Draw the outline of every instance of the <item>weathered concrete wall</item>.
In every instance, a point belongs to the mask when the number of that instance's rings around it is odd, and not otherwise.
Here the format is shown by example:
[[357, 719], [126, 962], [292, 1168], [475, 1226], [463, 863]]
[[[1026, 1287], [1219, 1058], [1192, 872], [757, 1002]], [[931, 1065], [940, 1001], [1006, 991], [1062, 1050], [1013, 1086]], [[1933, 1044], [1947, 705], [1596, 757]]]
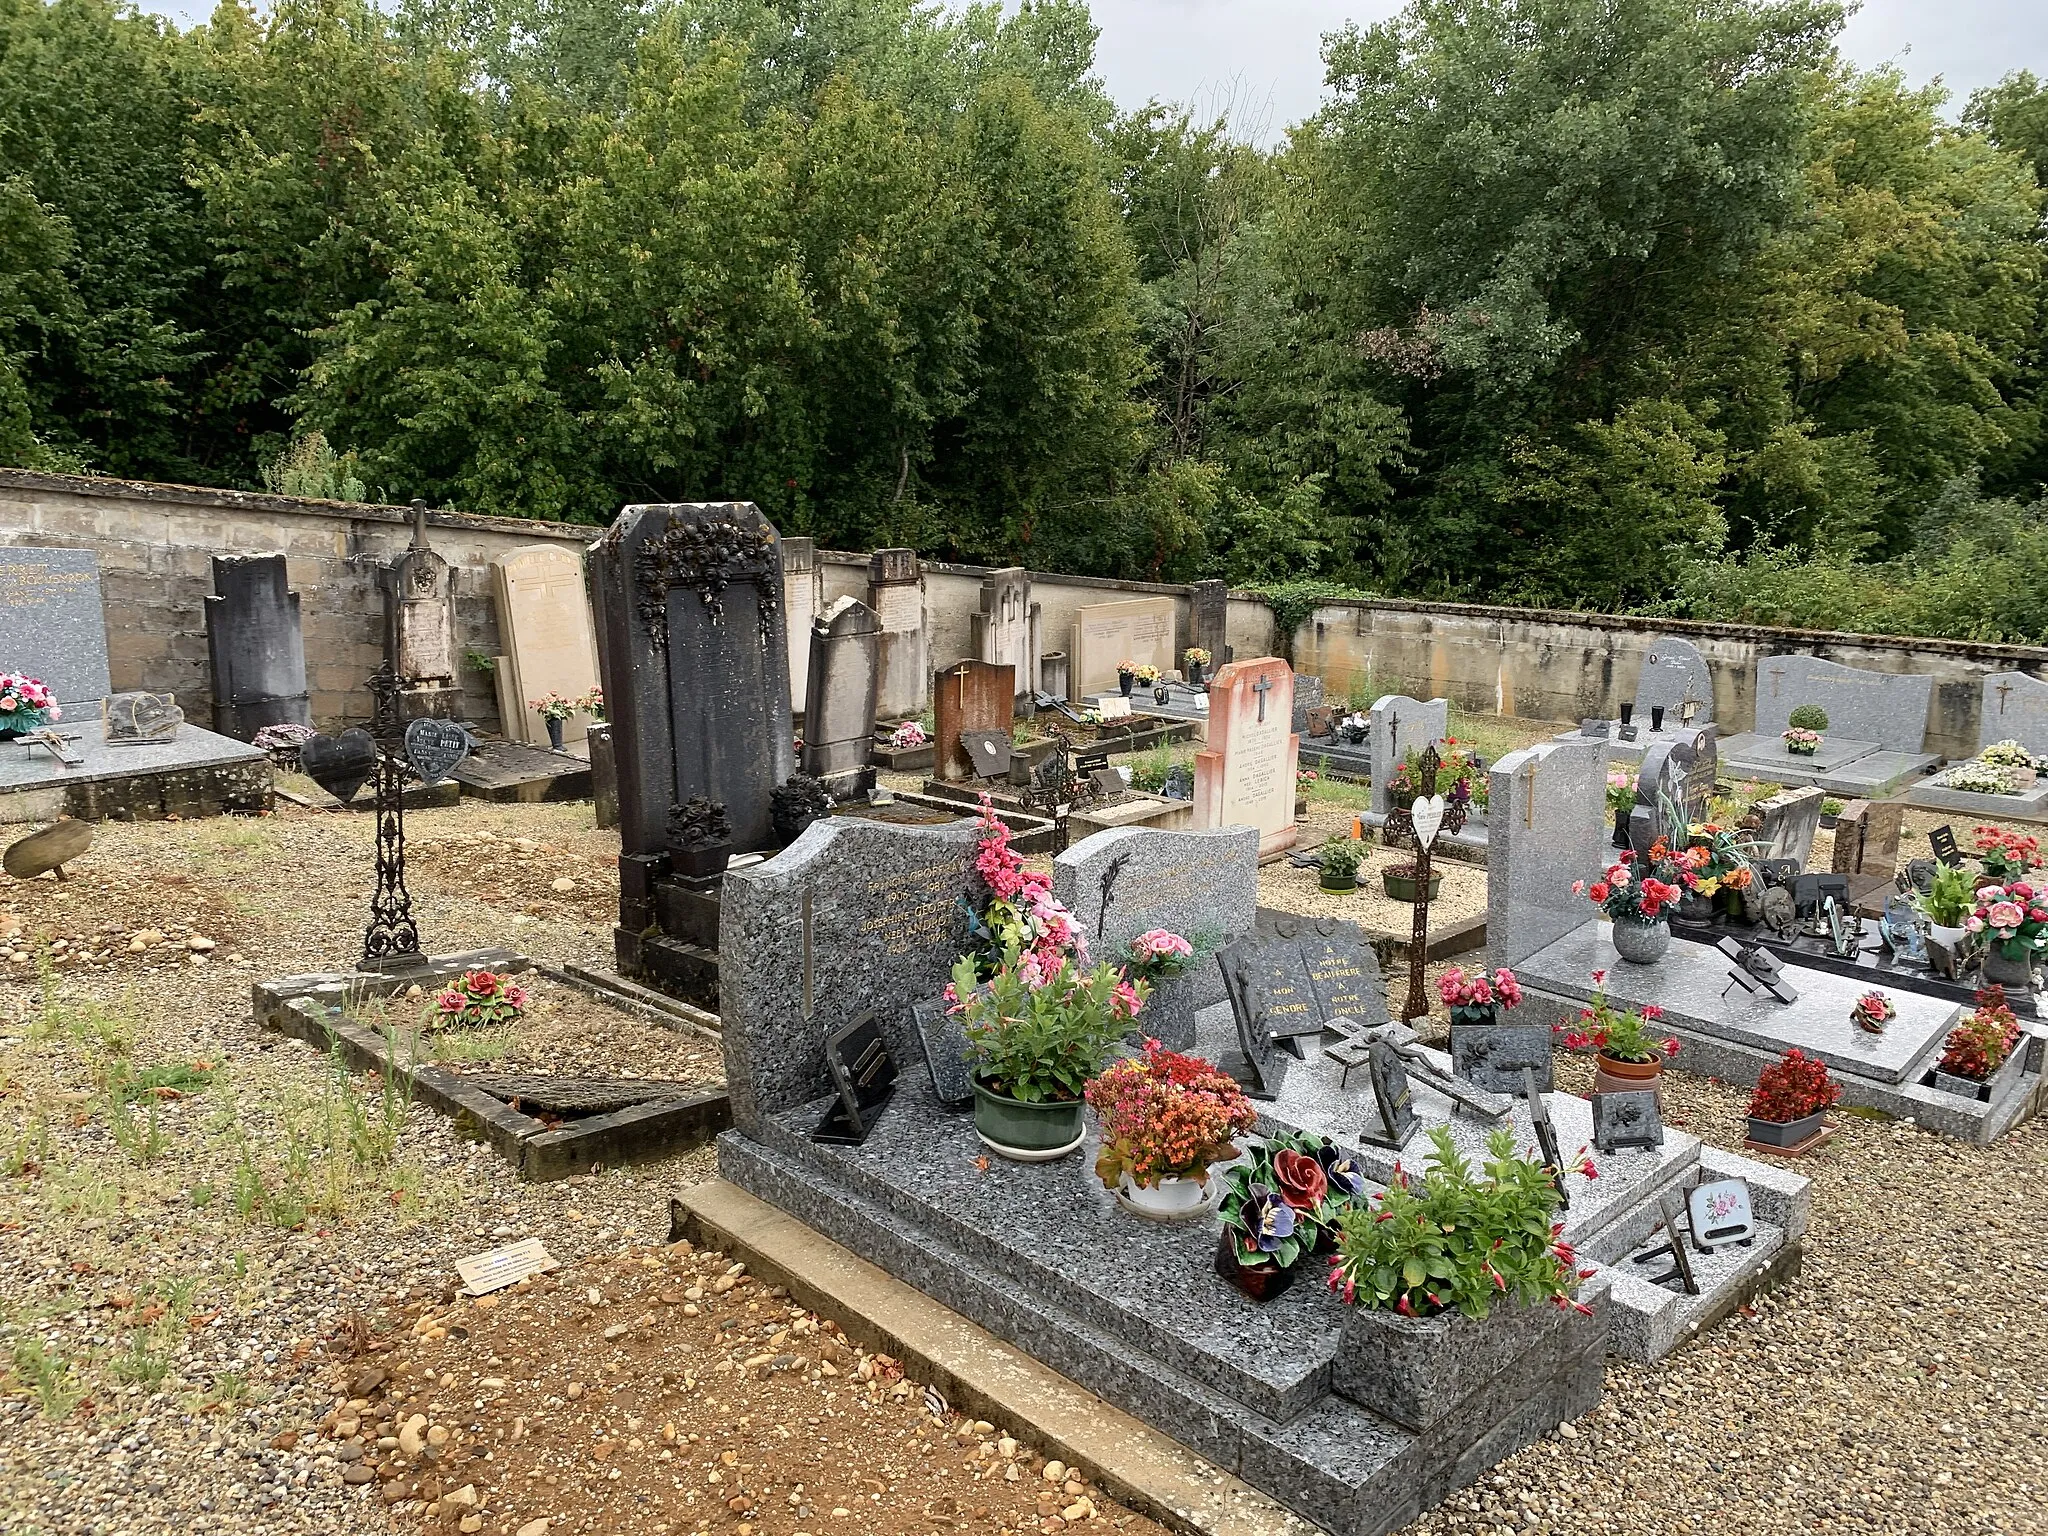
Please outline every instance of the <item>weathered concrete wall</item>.
[[[212, 709], [203, 600], [212, 592], [212, 555], [283, 553], [300, 605], [314, 721], [324, 730], [369, 719], [370, 697], [364, 684], [384, 658], [384, 609], [378, 571], [410, 544], [409, 509], [0, 469], [0, 543], [88, 548], [99, 554], [113, 688], [174, 691], [187, 718], [209, 723]], [[455, 568], [459, 645], [496, 657], [500, 643], [489, 579], [488, 561], [518, 546], [560, 541], [580, 551], [602, 529], [431, 511], [430, 542]], [[498, 712], [490, 675], [464, 666], [460, 674], [467, 718], [482, 729], [498, 729]]]
[[1653, 636], [1682, 635], [1700, 648], [1713, 674], [1716, 718], [1724, 734], [1753, 727], [1757, 663], [1768, 655], [1797, 652], [1876, 671], [1932, 675], [1935, 679], [1926, 727], [1926, 751], [1964, 757], [1976, 749], [1983, 674], [2017, 670], [2048, 678], [2048, 649], [1542, 610], [1377, 600], [1334, 603], [1319, 607], [1295, 634], [1296, 669], [1322, 675], [1329, 694], [1443, 696], [1475, 710], [1565, 722], [1616, 714], [1620, 701], [1629, 698]]

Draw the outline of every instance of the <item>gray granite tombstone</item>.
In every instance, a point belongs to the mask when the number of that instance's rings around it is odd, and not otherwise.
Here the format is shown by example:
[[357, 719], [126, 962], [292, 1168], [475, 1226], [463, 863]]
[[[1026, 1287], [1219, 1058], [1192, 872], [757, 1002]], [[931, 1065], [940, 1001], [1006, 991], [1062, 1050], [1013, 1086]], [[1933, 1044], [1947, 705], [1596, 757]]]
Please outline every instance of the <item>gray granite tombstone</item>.
[[99, 701], [112, 692], [108, 660], [108, 646], [97, 555], [90, 550], [21, 545], [0, 545], [0, 670], [19, 672], [38, 679], [50, 687], [59, 705]]
[[2022, 672], [1990, 673], [1982, 679], [1979, 736], [1979, 748], [2012, 739], [2037, 757], [2048, 756], [2048, 683]]
[[1646, 750], [1638, 773], [1636, 805], [1629, 819], [1630, 844], [1638, 855], [1645, 854], [1657, 838], [1668, 835], [1671, 812], [1675, 810], [1689, 826], [1707, 818], [1718, 768], [1717, 729], [1712, 724], [1668, 740], [1658, 740]]
[[1854, 668], [1799, 653], [1766, 657], [1758, 663], [1755, 733], [1768, 738], [1778, 736], [1788, 727], [1791, 710], [1803, 704], [1817, 704], [1828, 712], [1827, 738], [1875, 744], [1886, 750], [1911, 754], [1922, 753], [1934, 679], [1929, 675], [1904, 675]]
[[209, 652], [214, 730], [245, 742], [268, 724], [312, 725], [298, 594], [289, 589], [285, 555], [213, 556], [213, 592], [204, 601]]
[[853, 597], [843, 596], [810, 624], [802, 771], [822, 782], [837, 801], [862, 797], [873, 784], [873, 728], [878, 705], [880, 628], [875, 612]]
[[1713, 679], [1705, 659], [1693, 644], [1677, 637], [1654, 636], [1639, 674], [1634, 696], [1633, 721], [1643, 729], [1649, 730], [1655, 708], [1663, 708], [1663, 727], [1666, 731], [1703, 725], [1714, 719]]
[[104, 739], [108, 744], [145, 745], [174, 740], [185, 718], [173, 695], [140, 691], [114, 694], [100, 701]]
[[1319, 676], [1296, 673], [1293, 704], [1292, 728], [1297, 735], [1308, 735], [1308, 718], [1310, 711], [1322, 708], [1325, 698], [1324, 680]]
[[1371, 811], [1382, 818], [1391, 807], [1387, 783], [1409, 752], [1418, 752], [1448, 735], [1448, 701], [1440, 698], [1425, 702], [1397, 694], [1379, 698], [1370, 709], [1369, 735], [1372, 770]]
[[1596, 909], [1570, 889], [1575, 881], [1594, 877], [1607, 860], [1606, 743], [1599, 740], [1563, 740], [1538, 744], [1498, 759], [1490, 768], [1487, 947], [1494, 965], [1511, 967], [1596, 918]]
[[1758, 845], [1756, 857], [1797, 862], [1799, 872], [1804, 872], [1811, 857], [1813, 841], [1819, 827], [1822, 805], [1827, 797], [1821, 789], [1786, 789], [1757, 803], [1754, 809], [1763, 822], [1751, 839]]
[[907, 826], [843, 816], [815, 823], [775, 859], [728, 872], [723, 885], [719, 942], [724, 1056], [736, 1128], [758, 1136], [760, 1117], [807, 1104], [832, 1091], [822, 1047], [826, 1038], [870, 1008], [875, 1010], [897, 1063], [926, 1059], [912, 1005], [939, 994], [965, 944], [962, 901], [978, 834], [971, 820], [940, 826]]

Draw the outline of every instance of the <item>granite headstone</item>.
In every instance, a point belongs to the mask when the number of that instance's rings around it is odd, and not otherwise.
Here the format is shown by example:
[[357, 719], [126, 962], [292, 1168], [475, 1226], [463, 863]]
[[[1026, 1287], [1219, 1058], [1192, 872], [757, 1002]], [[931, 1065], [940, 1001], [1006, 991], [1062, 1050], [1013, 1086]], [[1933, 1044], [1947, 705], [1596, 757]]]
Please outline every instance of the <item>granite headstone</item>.
[[1979, 748], [2008, 740], [2014, 740], [2036, 757], [2048, 756], [2048, 682], [2024, 673], [2008, 672], [1987, 674], [1982, 681], [1979, 735]]
[[1385, 695], [1374, 702], [1369, 713], [1369, 739], [1372, 766], [1370, 811], [1382, 818], [1393, 808], [1387, 784], [1410, 751], [1418, 754], [1428, 746], [1441, 742], [1448, 734], [1448, 701], [1440, 698], [1423, 702], [1403, 695]]
[[892, 548], [874, 551], [869, 560], [868, 604], [875, 613], [881, 630], [878, 654], [878, 712], [889, 718], [916, 717], [924, 710], [930, 678], [922, 567], [915, 549]]
[[812, 625], [820, 609], [820, 580], [814, 541], [805, 537], [784, 536], [781, 540], [784, 582], [783, 603], [790, 661], [792, 710], [808, 715], [810, 670], [812, 657]]
[[108, 641], [100, 588], [98, 556], [91, 550], [21, 545], [0, 545], [0, 670], [22, 672], [47, 684], [60, 704], [96, 702], [112, 692], [108, 660]]
[[1796, 862], [1799, 872], [1804, 872], [1811, 857], [1814, 838], [1819, 828], [1822, 805], [1827, 797], [1819, 788], [1785, 789], [1757, 803], [1753, 809], [1761, 819], [1761, 825], [1751, 838], [1758, 846], [1755, 857]]
[[1296, 673], [1295, 678], [1292, 727], [1297, 735], [1308, 734], [1308, 720], [1310, 712], [1323, 707], [1325, 696], [1324, 680], [1319, 676]]
[[1514, 967], [1549, 944], [1595, 919], [1597, 909], [1571, 890], [1575, 881], [1595, 877], [1607, 853], [1606, 743], [1597, 739], [1545, 742], [1502, 757], [1490, 767], [1487, 946], [1493, 965]]
[[1629, 819], [1630, 844], [1638, 855], [1645, 854], [1657, 839], [1669, 835], [1671, 813], [1675, 810], [1688, 826], [1707, 820], [1718, 769], [1718, 729], [1711, 724], [1666, 740], [1657, 740], [1646, 750], [1638, 772], [1636, 802]]
[[213, 592], [204, 603], [209, 652], [214, 730], [237, 739], [248, 741], [263, 727], [274, 724], [312, 725], [299, 596], [289, 588], [285, 555], [213, 556]]
[[1219, 666], [1230, 659], [1227, 641], [1229, 596], [1227, 582], [1212, 579], [1196, 582], [1190, 587], [1189, 614], [1189, 646], [1209, 652], [1213, 665]]
[[809, 624], [807, 667], [811, 690], [804, 720], [802, 771], [824, 783], [836, 800], [845, 801], [864, 795], [873, 783], [874, 724], [879, 694], [880, 625], [874, 612], [855, 598], [843, 596]]
[[1922, 753], [1934, 680], [1931, 675], [1905, 675], [1853, 668], [1800, 653], [1769, 656], [1758, 663], [1755, 732], [1773, 738], [1788, 728], [1790, 712], [1802, 704], [1819, 704], [1830, 719], [1824, 736], [1842, 741], [1871, 742], [1886, 750], [1912, 754]]
[[1665, 730], [1696, 728], [1714, 720], [1713, 678], [1704, 657], [1691, 642], [1672, 636], [1655, 636], [1651, 641], [1635, 689], [1633, 719], [1639, 725], [1648, 727], [1656, 708], [1662, 707]]

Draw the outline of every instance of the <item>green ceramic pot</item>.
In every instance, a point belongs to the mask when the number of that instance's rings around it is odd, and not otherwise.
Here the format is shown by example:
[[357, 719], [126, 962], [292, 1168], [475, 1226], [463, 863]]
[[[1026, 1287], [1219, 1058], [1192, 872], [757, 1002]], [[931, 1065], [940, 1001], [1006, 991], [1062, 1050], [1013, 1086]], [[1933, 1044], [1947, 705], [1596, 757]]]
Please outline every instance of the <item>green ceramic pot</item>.
[[1020, 1161], [1046, 1161], [1075, 1149], [1082, 1137], [1084, 1104], [1081, 1100], [1041, 1103], [1025, 1102], [992, 1092], [978, 1080], [974, 1082], [976, 1131], [985, 1144], [1000, 1155]]
[[[1389, 900], [1411, 905], [1417, 902], [1420, 884], [1413, 877], [1396, 874], [1389, 870], [1382, 873], [1383, 890]], [[1428, 882], [1427, 901], [1435, 901], [1440, 894], [1443, 877], [1441, 873], [1433, 871]]]

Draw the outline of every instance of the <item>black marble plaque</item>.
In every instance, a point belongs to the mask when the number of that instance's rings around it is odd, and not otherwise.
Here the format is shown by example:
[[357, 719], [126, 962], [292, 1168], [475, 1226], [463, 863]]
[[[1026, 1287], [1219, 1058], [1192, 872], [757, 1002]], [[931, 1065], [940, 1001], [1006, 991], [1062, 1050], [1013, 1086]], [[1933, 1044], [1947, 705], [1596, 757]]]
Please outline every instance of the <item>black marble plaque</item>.
[[1300, 948], [1294, 941], [1255, 943], [1237, 961], [1248, 999], [1258, 1013], [1266, 1031], [1275, 1040], [1320, 1035], [1325, 1021]]
[[837, 1092], [837, 1101], [812, 1134], [814, 1142], [857, 1145], [863, 1143], [893, 1091], [898, 1073], [878, 1017], [871, 1009], [827, 1037], [824, 1046], [827, 1067]]
[[1664, 1137], [1657, 1094], [1653, 1089], [1600, 1093], [1592, 1096], [1593, 1142], [1596, 1152], [1610, 1154], [1626, 1150], [1651, 1150], [1662, 1146]]
[[935, 1095], [941, 1103], [951, 1107], [970, 1105], [974, 1100], [968, 1053], [968, 1040], [960, 1016], [952, 1014], [942, 999], [914, 1003], [912, 1012], [932, 1078]]
[[1277, 1097], [1289, 1059], [1276, 1048], [1264, 1015], [1252, 964], [1260, 943], [1254, 938], [1241, 939], [1219, 951], [1216, 958], [1231, 1005], [1241, 1058], [1222, 1063], [1252, 1098], [1270, 1100]]
[[406, 729], [404, 743], [406, 757], [411, 770], [423, 783], [432, 784], [447, 778], [469, 752], [469, 736], [463, 726], [453, 721], [422, 717], [411, 722]]
[[1008, 777], [1010, 766], [1012, 740], [1009, 732], [1000, 730], [968, 730], [960, 733], [960, 744], [967, 754], [977, 777], [990, 780]]
[[1305, 924], [1296, 941], [1321, 1022], [1346, 1016], [1365, 1029], [1390, 1023], [1384, 983], [1375, 951], [1362, 938], [1355, 924], [1337, 919], [1319, 919]]
[[348, 729], [333, 737], [317, 733], [302, 744], [300, 750], [300, 766], [317, 785], [344, 804], [352, 800], [376, 770], [377, 748], [368, 732], [358, 727]]
[[1532, 1070], [1524, 1069], [1523, 1092], [1529, 1103], [1533, 1128], [1538, 1144], [1539, 1154], [1550, 1173], [1559, 1197], [1559, 1210], [1568, 1209], [1569, 1200], [1563, 1163], [1554, 1125], [1548, 1116], [1547, 1105]]

